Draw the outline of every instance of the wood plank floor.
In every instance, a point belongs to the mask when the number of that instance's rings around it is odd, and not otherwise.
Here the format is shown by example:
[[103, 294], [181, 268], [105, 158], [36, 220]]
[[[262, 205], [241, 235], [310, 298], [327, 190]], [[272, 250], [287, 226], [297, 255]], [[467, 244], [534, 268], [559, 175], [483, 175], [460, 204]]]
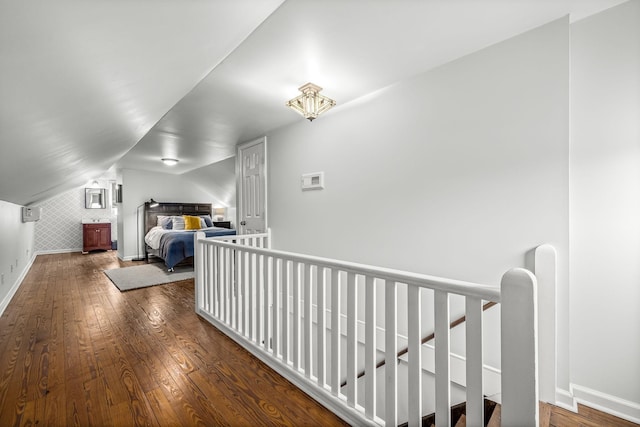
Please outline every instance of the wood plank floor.
[[545, 427], [638, 427], [638, 424], [634, 423], [580, 404], [578, 404], [578, 411], [577, 413], [552, 405], [540, 403], [540, 426]]
[[342, 421], [194, 313], [193, 280], [121, 293], [103, 274], [103, 270], [134, 264], [119, 261], [114, 252], [83, 254], [39, 255], [20, 288], [0, 319], [0, 426], [97, 426], [330, 425], [346, 425]]

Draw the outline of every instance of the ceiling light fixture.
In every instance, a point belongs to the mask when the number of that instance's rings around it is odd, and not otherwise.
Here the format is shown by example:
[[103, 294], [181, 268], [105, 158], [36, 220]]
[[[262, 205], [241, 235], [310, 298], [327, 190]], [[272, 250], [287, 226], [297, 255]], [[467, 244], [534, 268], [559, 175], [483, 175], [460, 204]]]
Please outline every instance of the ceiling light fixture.
[[178, 160], [177, 159], [169, 158], [163, 158], [161, 159], [164, 164], [169, 166], [173, 166], [177, 164], [178, 162]]
[[298, 89], [303, 93], [297, 97], [292, 99], [285, 104], [294, 110], [310, 121], [312, 121], [324, 112], [336, 105], [335, 101], [325, 96], [318, 94], [323, 88], [311, 83], [307, 83]]

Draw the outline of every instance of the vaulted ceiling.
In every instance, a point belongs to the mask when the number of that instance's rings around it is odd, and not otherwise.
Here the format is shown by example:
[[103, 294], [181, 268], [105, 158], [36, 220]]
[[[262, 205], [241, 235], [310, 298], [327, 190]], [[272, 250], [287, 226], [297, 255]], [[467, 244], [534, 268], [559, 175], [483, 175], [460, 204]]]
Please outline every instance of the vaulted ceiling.
[[[309, 81], [324, 87], [323, 93], [339, 102], [330, 115], [355, 100], [384, 87], [566, 15], [576, 21], [626, 0], [265, 0], [88, 0], [0, 0], [0, 200], [24, 205], [41, 201], [103, 175], [108, 169], [125, 168], [182, 174], [234, 155], [236, 143], [247, 141], [303, 118], [283, 106], [286, 101], [298, 94], [297, 87]], [[163, 156], [181, 160], [172, 169], [159, 162]]]

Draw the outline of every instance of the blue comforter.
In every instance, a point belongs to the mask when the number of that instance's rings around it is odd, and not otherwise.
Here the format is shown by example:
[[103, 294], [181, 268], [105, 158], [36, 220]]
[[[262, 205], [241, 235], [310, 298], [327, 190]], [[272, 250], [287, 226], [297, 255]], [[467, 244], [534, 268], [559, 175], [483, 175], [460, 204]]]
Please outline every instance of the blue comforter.
[[[159, 255], [165, 262], [166, 266], [170, 269], [183, 260], [194, 255], [194, 232], [182, 232], [168, 233], [161, 236], [159, 250]], [[207, 237], [231, 235], [235, 235], [237, 230], [231, 229], [224, 229], [218, 228], [210, 230], [198, 230], [204, 232]]]

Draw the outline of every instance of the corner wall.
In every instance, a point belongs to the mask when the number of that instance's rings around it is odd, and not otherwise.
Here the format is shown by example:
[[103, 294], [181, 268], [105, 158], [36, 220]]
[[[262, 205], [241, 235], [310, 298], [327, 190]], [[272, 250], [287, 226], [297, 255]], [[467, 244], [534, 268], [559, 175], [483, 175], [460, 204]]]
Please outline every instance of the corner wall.
[[571, 227], [570, 231], [571, 305], [571, 381], [575, 398], [589, 405], [609, 407], [640, 424], [640, 295], [640, 1], [634, 0], [573, 24], [571, 28]]
[[0, 234], [1, 238], [0, 251], [0, 316], [4, 312], [34, 260], [34, 223], [21, 223], [21, 206], [0, 200]]

